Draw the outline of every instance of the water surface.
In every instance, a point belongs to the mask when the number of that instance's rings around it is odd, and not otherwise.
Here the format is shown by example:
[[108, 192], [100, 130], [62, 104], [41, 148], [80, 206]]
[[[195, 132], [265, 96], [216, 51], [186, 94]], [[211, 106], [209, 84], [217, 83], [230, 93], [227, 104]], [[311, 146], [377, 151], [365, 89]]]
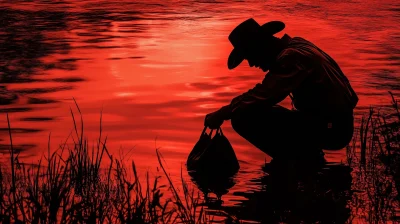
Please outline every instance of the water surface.
[[[6, 154], [9, 142], [5, 112], [9, 112], [13, 134], [13, 142], [21, 153], [20, 158], [35, 162], [43, 152], [47, 151], [48, 137], [51, 131], [51, 145], [54, 149], [68, 136], [73, 127], [70, 108], [77, 114], [73, 96], [77, 102], [83, 115], [86, 133], [94, 142], [99, 132], [100, 111], [103, 113], [103, 135], [107, 135], [109, 150], [116, 155], [130, 152], [141, 171], [152, 170], [157, 166], [155, 148], [159, 148], [167, 162], [167, 167], [173, 178], [178, 178], [187, 156], [203, 129], [203, 120], [205, 115], [229, 103], [232, 98], [251, 88], [263, 78], [264, 72], [249, 67], [245, 61], [235, 70], [227, 70], [227, 58], [232, 48], [227, 38], [231, 30], [240, 22], [251, 17], [262, 23], [272, 20], [280, 20], [286, 22], [286, 29], [276, 36], [286, 33], [292, 36], [300, 36], [313, 42], [335, 59], [349, 79], [360, 99], [356, 112], [359, 117], [371, 105], [385, 105], [390, 104], [389, 89], [399, 96], [400, 34], [400, 4], [396, 1], [297, 1], [225, 1], [143, 1], [40, 1], [1, 1], [0, 6], [0, 84], [8, 98], [0, 103], [0, 150]], [[249, 192], [261, 188], [260, 182], [254, 180], [263, 176], [261, 165], [270, 158], [238, 136], [227, 121], [222, 127], [231, 142], [241, 163], [241, 170], [236, 179], [236, 184], [224, 198], [226, 205], [233, 205], [244, 196], [239, 196], [234, 192]], [[325, 153], [329, 162], [339, 162], [345, 159], [345, 150]], [[291, 102], [287, 99], [281, 104], [289, 108]]]

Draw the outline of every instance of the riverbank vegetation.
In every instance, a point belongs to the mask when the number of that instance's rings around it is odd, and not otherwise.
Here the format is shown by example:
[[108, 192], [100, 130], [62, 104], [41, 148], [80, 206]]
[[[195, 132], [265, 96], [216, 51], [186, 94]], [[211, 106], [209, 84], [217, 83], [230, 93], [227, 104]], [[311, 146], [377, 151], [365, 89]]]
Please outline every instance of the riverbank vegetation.
[[362, 220], [366, 223], [400, 223], [400, 119], [399, 104], [392, 93], [390, 91], [391, 98], [391, 105], [387, 107], [377, 108], [370, 108], [368, 116], [362, 117], [360, 125], [354, 134], [352, 143], [347, 148], [347, 164], [353, 168], [353, 174], [352, 189], [355, 194], [351, 203], [353, 211], [352, 216], [349, 221], [350, 224], [353, 219]]
[[[7, 117], [10, 133], [10, 157], [8, 166], [0, 166], [0, 223], [12, 223], [16, 220], [20, 223], [207, 223], [210, 218], [205, 213], [199, 194], [182, 179], [181, 190], [183, 194], [173, 185], [162, 163], [162, 156], [157, 149], [158, 160], [164, 176], [151, 177], [147, 174], [143, 181], [138, 175], [134, 161], [130, 161], [130, 167], [123, 158], [116, 158], [109, 153], [107, 146], [107, 137], [103, 138], [101, 127], [96, 145], [89, 145], [89, 140], [84, 137], [84, 124], [78, 105], [77, 106], [80, 116], [80, 126], [76, 121], [75, 115], [71, 109], [71, 114], [74, 124], [73, 134], [53, 153], [49, 147], [47, 154], [36, 164], [27, 164], [19, 161], [18, 154], [13, 149], [10, 123]], [[167, 178], [169, 186], [160, 184], [160, 178]], [[172, 192], [172, 197], [167, 199], [163, 196], [166, 190]]]

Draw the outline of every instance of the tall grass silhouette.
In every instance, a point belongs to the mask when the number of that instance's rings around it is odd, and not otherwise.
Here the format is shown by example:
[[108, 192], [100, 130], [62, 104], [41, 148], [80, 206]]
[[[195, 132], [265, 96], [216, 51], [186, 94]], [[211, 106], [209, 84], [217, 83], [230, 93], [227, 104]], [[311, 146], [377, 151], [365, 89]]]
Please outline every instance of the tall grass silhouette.
[[[95, 145], [89, 146], [89, 141], [84, 134], [84, 123], [78, 104], [74, 101], [79, 112], [80, 127], [76, 121], [75, 114], [71, 108], [71, 115], [74, 125], [74, 129], [68, 138], [53, 153], [50, 147], [50, 134], [47, 155], [43, 156], [37, 164], [28, 164], [20, 162], [18, 158], [19, 154], [14, 151], [13, 146], [10, 121], [7, 115], [10, 143], [10, 164], [0, 166], [0, 223], [139, 223], [208, 223], [212, 217], [207, 216], [204, 211], [199, 193], [188, 185], [182, 177], [181, 181], [184, 195], [178, 193], [178, 189], [168, 175], [162, 161], [162, 155], [157, 148], [157, 154], [159, 163], [170, 185], [160, 185], [160, 175], [152, 178], [146, 173], [145, 184], [141, 183], [134, 161], [130, 162], [129, 168], [123, 158], [115, 158], [110, 153], [107, 147], [107, 137], [103, 138], [102, 133], [102, 114], [100, 118], [100, 124], [99, 137]], [[172, 198], [165, 198], [164, 193], [169, 190], [172, 192]]]
[[347, 162], [353, 169], [353, 190], [355, 193], [351, 205], [353, 208], [353, 215], [348, 223], [352, 223], [353, 219], [362, 220], [368, 223], [386, 223], [391, 222], [396, 223], [400, 223], [400, 115], [398, 103], [393, 94], [389, 92], [392, 100], [390, 108], [370, 108], [369, 112], [367, 117], [362, 117], [360, 125], [353, 139], [352, 143], [347, 148]]

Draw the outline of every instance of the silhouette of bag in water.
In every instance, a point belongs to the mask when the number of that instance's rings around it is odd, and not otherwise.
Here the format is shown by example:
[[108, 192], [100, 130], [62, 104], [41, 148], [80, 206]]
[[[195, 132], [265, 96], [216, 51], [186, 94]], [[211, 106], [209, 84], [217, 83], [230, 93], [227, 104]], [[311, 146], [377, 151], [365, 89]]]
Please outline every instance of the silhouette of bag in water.
[[203, 131], [198, 141], [195, 145], [188, 157], [187, 162], [187, 167], [189, 171], [196, 171], [197, 173], [219, 175], [230, 175], [234, 174], [238, 171], [240, 167], [237, 158], [233, 149], [229, 141], [223, 134], [221, 128], [217, 129], [214, 137], [212, 137], [213, 129], [208, 135], [206, 132], [207, 127], [204, 127]]
[[202, 191], [206, 200], [206, 202], [209, 198], [209, 193], [214, 193], [217, 197], [218, 200], [221, 200], [222, 196], [228, 193], [230, 188], [232, 188], [236, 183], [234, 176], [237, 173], [228, 174], [230, 175], [224, 174], [212, 173], [208, 173], [198, 172], [193, 170], [188, 172], [190, 176], [192, 181], [198, 188], [198, 189]]

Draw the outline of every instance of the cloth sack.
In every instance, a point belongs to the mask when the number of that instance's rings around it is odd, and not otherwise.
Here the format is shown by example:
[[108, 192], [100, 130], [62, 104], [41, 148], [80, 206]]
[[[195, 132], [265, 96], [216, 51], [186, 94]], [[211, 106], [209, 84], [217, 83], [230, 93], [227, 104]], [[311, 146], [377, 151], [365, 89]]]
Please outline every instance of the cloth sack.
[[[235, 174], [239, 170], [240, 166], [235, 153], [228, 139], [224, 135], [221, 128], [214, 130], [212, 129], [208, 135], [206, 131], [208, 127], [204, 127], [204, 128], [197, 143], [195, 145], [189, 155], [187, 161], [187, 165], [188, 171], [195, 171], [202, 174], [207, 175], [230, 175]], [[215, 134], [213, 137], [211, 136], [215, 130]]]

